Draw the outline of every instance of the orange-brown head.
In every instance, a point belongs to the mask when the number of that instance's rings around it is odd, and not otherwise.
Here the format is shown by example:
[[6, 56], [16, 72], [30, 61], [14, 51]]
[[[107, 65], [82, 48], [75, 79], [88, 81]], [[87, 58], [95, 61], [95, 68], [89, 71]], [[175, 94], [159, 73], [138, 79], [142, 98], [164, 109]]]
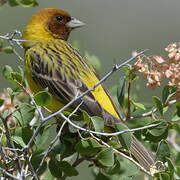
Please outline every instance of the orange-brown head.
[[34, 42], [47, 42], [53, 39], [60, 39], [67, 40], [72, 29], [74, 29], [80, 27], [84, 25], [84, 23], [78, 20], [73, 17], [71, 17], [69, 13], [65, 11], [59, 9], [53, 8], [48, 8], [40, 11], [36, 14], [32, 16], [31, 20], [25, 28], [23, 34], [23, 39], [29, 41], [25, 42], [24, 43], [24, 47], [28, 46]]

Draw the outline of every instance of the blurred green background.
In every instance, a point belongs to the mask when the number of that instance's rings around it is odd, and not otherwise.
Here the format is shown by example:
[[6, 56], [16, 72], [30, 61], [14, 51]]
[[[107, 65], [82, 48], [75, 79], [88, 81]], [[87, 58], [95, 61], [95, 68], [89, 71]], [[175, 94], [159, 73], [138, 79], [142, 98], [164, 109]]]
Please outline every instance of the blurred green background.
[[[14, 29], [23, 30], [23, 28], [32, 14], [43, 8], [52, 7], [60, 8], [68, 11], [73, 16], [86, 23], [86, 26], [73, 32], [69, 40], [71, 42], [78, 40], [80, 44], [82, 55], [86, 49], [90, 54], [94, 54], [100, 58], [102, 64], [101, 71], [101, 75], [111, 69], [114, 62], [119, 63], [130, 57], [133, 50], [142, 50], [148, 48], [151, 50], [146, 54], [164, 54], [164, 48], [171, 42], [175, 42], [179, 40], [180, 19], [179, 21], [180, 13], [179, 9], [180, 5], [180, 0], [110, 0], [42, 0], [38, 0], [39, 6], [33, 8], [9, 7], [7, 4], [0, 8], [0, 35], [12, 32]], [[21, 64], [15, 55], [7, 55], [3, 53], [0, 53], [0, 73], [4, 65], [7, 64], [15, 68], [16, 67]], [[80, 176], [72, 178], [75, 180], [87, 178], [86, 180], [91, 179], [92, 176], [90, 171], [81, 170], [85, 172]], [[110, 78], [107, 83], [109, 86], [115, 84], [120, 76], [120, 72], [118, 72]], [[0, 89], [2, 89], [9, 86], [8, 82], [6, 81], [0, 75]], [[141, 95], [142, 97], [146, 97], [147, 93], [145, 91]], [[87, 169], [87, 164], [81, 166], [81, 168]], [[23, 54], [22, 50], [18, 50]]]

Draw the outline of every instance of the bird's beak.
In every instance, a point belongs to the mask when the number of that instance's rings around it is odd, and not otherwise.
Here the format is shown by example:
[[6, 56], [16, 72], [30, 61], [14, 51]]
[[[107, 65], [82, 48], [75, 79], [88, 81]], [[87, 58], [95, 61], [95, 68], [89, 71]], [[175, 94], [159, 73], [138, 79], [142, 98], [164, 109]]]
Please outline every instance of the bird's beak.
[[81, 27], [85, 25], [85, 23], [84, 23], [73, 17], [72, 17], [70, 21], [67, 23], [66, 24], [67, 27], [75, 29], [73, 28], [76, 28]]

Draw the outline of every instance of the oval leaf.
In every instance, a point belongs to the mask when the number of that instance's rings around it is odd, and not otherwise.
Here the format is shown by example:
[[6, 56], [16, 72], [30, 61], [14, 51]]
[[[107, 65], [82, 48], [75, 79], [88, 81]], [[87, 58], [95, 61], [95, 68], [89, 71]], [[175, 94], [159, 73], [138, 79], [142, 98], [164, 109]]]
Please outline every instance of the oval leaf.
[[166, 162], [166, 158], [170, 157], [170, 150], [168, 144], [165, 140], [161, 140], [159, 144], [158, 143], [158, 147], [156, 155], [156, 160], [163, 161], [161, 162]]
[[4, 99], [1, 99], [0, 97], [0, 108], [4, 103]]
[[10, 74], [14, 71], [13, 70], [10, 66], [6, 65], [5, 65], [2, 71], [2, 73], [6, 80], [12, 80], [12, 75]]
[[23, 140], [22, 137], [18, 136], [13, 136], [11, 137], [14, 142], [22, 147], [25, 147], [26, 145]]
[[126, 82], [124, 77], [121, 77], [119, 81], [119, 84], [117, 90], [117, 95], [118, 101], [121, 107], [124, 107], [125, 95], [125, 88]]
[[46, 106], [51, 104], [52, 102], [52, 97], [50, 93], [46, 91], [41, 91], [37, 93], [34, 97], [34, 99], [37, 105], [40, 106]]
[[153, 95], [153, 100], [155, 103], [157, 108], [161, 115], [163, 115], [163, 106], [161, 101], [158, 97], [154, 96]]
[[48, 166], [51, 173], [54, 177], [60, 178], [62, 175], [61, 167], [60, 166], [58, 161], [53, 157], [52, 157], [49, 162]]
[[93, 116], [92, 118], [91, 116], [91, 121], [92, 121], [96, 132], [102, 132], [104, 129], [104, 121], [101, 117]]
[[180, 102], [177, 102], [176, 105], [177, 112], [177, 116], [180, 117]]
[[107, 148], [98, 153], [97, 158], [100, 163], [104, 166], [113, 166], [114, 164], [114, 157], [113, 150], [110, 146], [110, 148]]
[[18, 121], [21, 125], [26, 126], [24, 125], [29, 125], [29, 123], [34, 117], [35, 110], [34, 106], [27, 104], [23, 103], [25, 104], [21, 103], [23, 104], [20, 104], [18, 109], [13, 115]]
[[79, 174], [77, 170], [66, 161], [61, 161], [59, 164], [59, 166], [61, 169], [65, 174], [65, 175], [70, 177], [73, 176], [77, 176]]
[[78, 153], [83, 154], [97, 154], [102, 147], [102, 145], [98, 142], [92, 138], [88, 138], [84, 139], [80, 139], [82, 140], [76, 144], [75, 148]]

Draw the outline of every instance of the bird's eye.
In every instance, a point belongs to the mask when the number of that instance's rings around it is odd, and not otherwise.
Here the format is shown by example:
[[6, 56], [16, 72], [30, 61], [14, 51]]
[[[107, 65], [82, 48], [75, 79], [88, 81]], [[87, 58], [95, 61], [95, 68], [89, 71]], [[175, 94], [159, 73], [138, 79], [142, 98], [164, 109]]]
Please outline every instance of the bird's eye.
[[58, 16], [55, 17], [58, 22], [61, 22], [63, 20], [63, 16], [58, 15]]

